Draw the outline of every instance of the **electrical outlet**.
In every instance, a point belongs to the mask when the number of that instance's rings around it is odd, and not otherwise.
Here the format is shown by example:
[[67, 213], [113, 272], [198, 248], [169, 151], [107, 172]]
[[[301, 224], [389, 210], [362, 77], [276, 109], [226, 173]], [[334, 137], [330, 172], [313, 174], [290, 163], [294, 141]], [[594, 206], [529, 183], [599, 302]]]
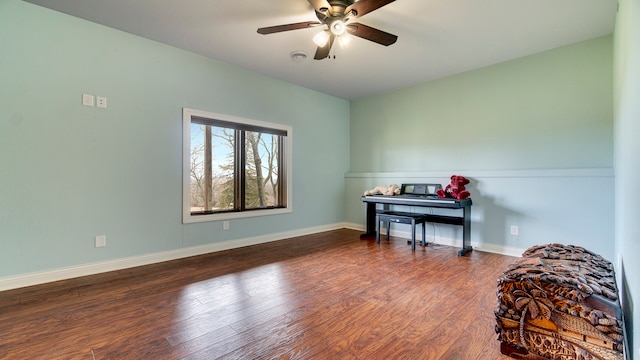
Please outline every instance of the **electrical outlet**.
[[514, 225], [513, 224], [510, 228], [510, 235], [514, 236], [518, 236], [519, 234], [519, 227]]
[[106, 245], [106, 235], [98, 235], [100, 236], [95, 236], [95, 246], [96, 248], [101, 247], [105, 247]]
[[96, 107], [106, 109], [107, 107], [107, 98], [105, 97], [97, 96], [96, 99]]
[[229, 222], [230, 221], [223, 221], [223, 230], [229, 230], [230, 227]]

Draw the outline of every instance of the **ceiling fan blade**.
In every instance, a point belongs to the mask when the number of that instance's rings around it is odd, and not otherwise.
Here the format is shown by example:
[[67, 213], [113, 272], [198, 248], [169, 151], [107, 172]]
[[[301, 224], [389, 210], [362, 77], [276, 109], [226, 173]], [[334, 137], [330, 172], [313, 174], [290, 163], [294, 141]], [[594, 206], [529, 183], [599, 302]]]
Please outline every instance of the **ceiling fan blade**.
[[322, 9], [327, 8], [325, 9], [330, 9], [331, 6], [327, 0], [308, 0], [309, 3], [313, 6], [316, 11], [320, 11]]
[[320, 60], [324, 59], [328, 57], [336, 35], [330, 34], [330, 36], [325, 46], [317, 48], [314, 58], [316, 60]]
[[395, 1], [396, 0], [360, 0], [347, 7], [345, 10], [345, 14], [349, 14], [353, 9], [357, 12], [350, 17], [353, 19], [364, 15], [375, 10]]
[[258, 28], [257, 32], [264, 35], [286, 31], [309, 28], [316, 26], [323, 25], [323, 23], [316, 21], [306, 21], [308, 22], [303, 22], [281, 25], [268, 27]]
[[347, 30], [350, 34], [373, 42], [386, 46], [393, 44], [397, 41], [398, 36], [373, 28], [368, 26], [360, 23], [349, 23], [347, 26]]

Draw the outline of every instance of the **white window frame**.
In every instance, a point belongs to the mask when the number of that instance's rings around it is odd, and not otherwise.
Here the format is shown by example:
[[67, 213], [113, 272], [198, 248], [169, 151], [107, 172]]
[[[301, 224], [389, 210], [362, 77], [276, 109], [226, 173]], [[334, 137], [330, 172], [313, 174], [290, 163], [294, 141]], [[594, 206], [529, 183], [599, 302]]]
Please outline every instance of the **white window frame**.
[[[290, 126], [216, 113], [187, 108], [183, 108], [183, 205], [183, 214], [182, 219], [184, 224], [202, 222], [215, 221], [290, 213], [292, 212], [292, 189], [293, 185], [292, 180], [293, 167], [292, 154], [293, 128]], [[212, 214], [204, 214], [192, 215], [191, 210], [190, 188], [191, 180], [190, 168], [191, 164], [190, 152], [191, 150], [191, 131], [192, 117], [206, 118], [262, 127], [287, 131], [287, 136], [283, 136], [284, 142], [284, 169], [286, 181], [285, 189], [286, 193], [286, 206], [277, 208], [261, 209], [246, 211], [216, 213]]]

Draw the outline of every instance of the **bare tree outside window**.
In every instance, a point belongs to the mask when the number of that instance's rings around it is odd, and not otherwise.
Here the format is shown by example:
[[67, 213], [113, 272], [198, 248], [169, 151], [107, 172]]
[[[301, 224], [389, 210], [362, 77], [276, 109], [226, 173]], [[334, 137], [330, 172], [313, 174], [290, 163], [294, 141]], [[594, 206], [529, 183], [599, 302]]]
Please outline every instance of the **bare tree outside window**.
[[247, 166], [245, 167], [246, 187], [245, 194], [246, 192], [245, 205], [248, 208], [261, 208], [278, 205], [278, 136], [256, 132], [246, 132]]
[[233, 155], [233, 134], [229, 135], [228, 130], [200, 124], [192, 124], [191, 161], [190, 165], [191, 181], [191, 212], [206, 212], [233, 209], [233, 178], [234, 170]]
[[283, 162], [283, 152], [287, 131], [252, 125], [238, 124], [224, 120], [203, 118], [198, 117], [190, 120], [189, 173], [189, 210], [192, 215], [280, 208], [286, 207], [285, 185], [282, 181], [284, 173]]

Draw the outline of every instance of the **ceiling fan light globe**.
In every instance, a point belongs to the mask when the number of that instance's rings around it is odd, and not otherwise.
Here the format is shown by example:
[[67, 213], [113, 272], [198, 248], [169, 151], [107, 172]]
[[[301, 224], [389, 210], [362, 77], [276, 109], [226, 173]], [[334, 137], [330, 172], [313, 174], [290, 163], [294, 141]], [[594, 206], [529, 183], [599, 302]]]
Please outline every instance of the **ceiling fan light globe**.
[[346, 34], [341, 35], [343, 36], [338, 37], [338, 41], [341, 46], [341, 47], [345, 48], [346, 47], [350, 44], [351, 40], [351, 36], [350, 36]]
[[327, 43], [330, 37], [328, 32], [326, 31], [322, 31], [314, 36], [313, 39], [314, 43], [318, 46], [320, 47], [324, 47]]
[[330, 30], [334, 35], [339, 36], [345, 33], [346, 29], [346, 25], [343, 21], [339, 20], [337, 20], [332, 23], [331, 22]]

